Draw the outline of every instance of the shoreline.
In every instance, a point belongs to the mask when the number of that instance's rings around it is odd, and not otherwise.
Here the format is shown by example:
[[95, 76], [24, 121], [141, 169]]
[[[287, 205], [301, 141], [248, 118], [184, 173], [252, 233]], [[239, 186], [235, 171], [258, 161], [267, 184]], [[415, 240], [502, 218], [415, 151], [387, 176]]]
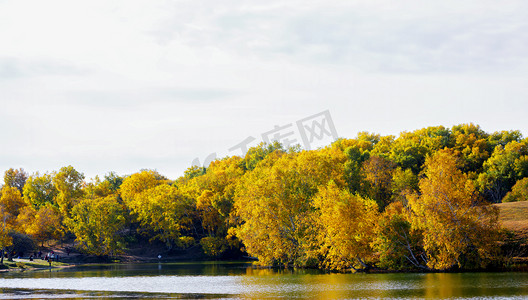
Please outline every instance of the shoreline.
[[52, 265], [50, 267], [48, 262], [40, 259], [31, 261], [29, 259], [21, 258], [20, 259], [16, 258], [11, 261], [4, 260], [0, 273], [4, 272], [17, 271], [23, 272], [26, 271], [34, 271], [52, 269], [62, 269], [74, 267], [80, 264], [74, 263], [56, 262], [52, 262]]
[[[0, 269], [0, 273], [17, 271], [19, 272], [74, 268], [80, 266], [85, 266], [101, 264], [114, 264], [118, 265], [133, 264], [152, 264], [157, 262], [162, 264], [167, 263], [187, 262], [191, 263], [218, 262], [246, 262], [250, 264], [255, 261], [247, 260], [208, 260], [179, 258], [163, 259], [160, 261], [145, 257], [136, 257], [132, 260], [122, 260], [117, 257], [111, 261], [104, 260], [87, 262], [52, 262], [51, 268], [47, 261], [39, 259], [35, 262], [25, 258], [15, 259], [12, 261], [3, 261], [4, 268]], [[503, 267], [474, 270], [461, 270], [441, 271], [429, 270], [431, 271], [419, 270], [392, 270], [374, 269], [364, 272], [355, 272], [351, 270], [346, 270], [342, 272], [313, 268], [299, 268], [309, 270], [307, 269], [317, 270], [324, 273], [331, 274], [347, 273], [370, 274], [413, 273], [486, 273], [490, 272], [494, 273], [523, 272], [528, 272], [528, 260], [524, 259], [509, 267]], [[252, 263], [253, 268], [260, 269], [289, 270], [300, 269], [298, 268], [290, 268], [266, 266], [259, 266]], [[20, 264], [25, 267], [19, 267]]]

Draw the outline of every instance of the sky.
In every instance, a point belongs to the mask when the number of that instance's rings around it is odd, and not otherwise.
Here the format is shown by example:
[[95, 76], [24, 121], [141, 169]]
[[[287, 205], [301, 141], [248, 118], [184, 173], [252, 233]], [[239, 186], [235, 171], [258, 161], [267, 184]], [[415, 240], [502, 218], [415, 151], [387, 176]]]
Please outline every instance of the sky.
[[[88, 178], [114, 171], [121, 175], [131, 174], [142, 169], [154, 169], [174, 180], [195, 162], [202, 164], [214, 157], [243, 154], [242, 150], [228, 150], [246, 140], [251, 147], [264, 140], [263, 134], [289, 125], [288, 132], [295, 131], [296, 141], [301, 142], [299, 121], [322, 115], [339, 137], [352, 138], [362, 131], [393, 135], [429, 126], [447, 126], [473, 122], [486, 131], [519, 130], [528, 137], [528, 2], [521, 0], [507, 1], [470, 0], [466, 1], [376, 0], [360, 1], [308, 0], [226, 1], [98, 0], [82, 1], [60, 0], [0, 0], [0, 171], [23, 167], [28, 173], [54, 171], [71, 164]], [[325, 135], [319, 142], [329, 144], [336, 135]]]

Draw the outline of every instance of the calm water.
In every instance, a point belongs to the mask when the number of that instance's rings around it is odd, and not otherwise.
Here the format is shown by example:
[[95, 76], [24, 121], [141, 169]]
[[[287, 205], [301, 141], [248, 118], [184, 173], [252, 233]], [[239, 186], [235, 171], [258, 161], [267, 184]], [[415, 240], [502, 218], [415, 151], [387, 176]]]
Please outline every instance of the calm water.
[[211, 299], [273, 299], [277, 298], [290, 299], [377, 299], [381, 298], [390, 299], [442, 298], [455, 299], [528, 299], [528, 273], [468, 273], [446, 274], [327, 274], [313, 270], [290, 271], [281, 271], [265, 269], [255, 269], [245, 263], [231, 263], [219, 262], [197, 263], [107, 265], [93, 265], [60, 270], [25, 272], [12, 272], [0, 274], [0, 299], [43, 299], [50, 298], [73, 299], [95, 299], [105, 297], [116, 299], [153, 298], [160, 299], [200, 298]]

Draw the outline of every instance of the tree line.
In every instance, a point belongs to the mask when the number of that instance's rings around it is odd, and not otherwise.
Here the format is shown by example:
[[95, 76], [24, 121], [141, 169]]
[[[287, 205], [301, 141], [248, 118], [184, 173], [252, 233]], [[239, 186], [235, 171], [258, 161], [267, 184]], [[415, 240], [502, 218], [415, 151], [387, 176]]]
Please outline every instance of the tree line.
[[528, 200], [528, 139], [524, 139], [519, 131], [504, 131], [488, 134], [475, 124], [462, 124], [449, 128], [438, 126], [402, 133], [397, 137], [361, 132], [353, 139], [340, 139], [322, 149], [305, 151], [298, 147], [284, 148], [280, 143], [262, 144], [250, 149], [244, 157], [233, 156], [214, 161], [207, 168], [189, 167], [179, 179], [171, 180], [153, 170], [143, 170], [131, 175], [123, 176], [113, 173], [87, 181], [82, 173], [69, 166], [54, 172], [28, 174], [22, 169], [10, 169], [5, 172], [0, 201], [0, 250], [9, 252], [23, 236], [40, 245], [73, 236], [80, 250], [94, 255], [118, 255], [138, 236], [165, 243], [168, 250], [196, 247], [211, 257], [221, 257], [227, 253], [241, 251], [267, 265], [314, 267], [336, 270], [366, 270], [372, 268], [438, 270], [485, 268], [500, 261], [500, 241], [504, 238], [498, 223], [498, 211], [491, 203]]

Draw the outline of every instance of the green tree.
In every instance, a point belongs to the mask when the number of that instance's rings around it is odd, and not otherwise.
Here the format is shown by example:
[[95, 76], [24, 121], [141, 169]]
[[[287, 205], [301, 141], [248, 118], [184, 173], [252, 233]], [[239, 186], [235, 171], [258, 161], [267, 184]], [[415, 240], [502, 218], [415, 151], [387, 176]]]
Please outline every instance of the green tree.
[[519, 142], [513, 141], [503, 147], [500, 145], [496, 147], [492, 155], [484, 164], [484, 172], [479, 174], [477, 182], [479, 189], [486, 197], [489, 201], [499, 203], [516, 182], [516, 181], [528, 176], [528, 142]]
[[421, 230], [412, 229], [409, 212], [407, 208], [403, 206], [402, 202], [392, 202], [381, 215], [378, 221], [375, 232], [375, 239], [372, 244], [373, 249], [379, 254], [379, 266], [393, 270], [404, 269], [423, 269], [428, 270], [426, 257], [423, 248], [422, 241], [423, 239]]
[[124, 178], [118, 175], [114, 172], [111, 172], [104, 176], [105, 179], [104, 182], [107, 182], [111, 191], [113, 192], [117, 192], [119, 189], [124, 180]]
[[22, 168], [18, 169], [15, 169], [11, 168], [5, 172], [4, 175], [4, 182], [6, 186], [17, 188], [22, 194], [24, 186], [28, 178], [28, 174]]
[[380, 210], [382, 210], [391, 202], [392, 196], [392, 188], [391, 188], [395, 164], [384, 158], [377, 156], [370, 156], [362, 165], [362, 169], [361, 169], [366, 185], [366, 193], [370, 198], [375, 200]]
[[420, 171], [426, 157], [435, 151], [452, 146], [452, 139], [450, 131], [442, 126], [436, 127], [429, 127], [410, 132], [402, 132], [392, 145], [389, 159], [404, 169], [410, 169], [417, 175]]
[[418, 182], [419, 180], [417, 175], [413, 173], [411, 169], [407, 169], [403, 170], [400, 166], [393, 171], [391, 186], [393, 202], [399, 201], [406, 205], [407, 203], [407, 198], [406, 196], [416, 192], [418, 192]]
[[361, 135], [367, 139], [345, 140], [344, 139], [343, 144], [347, 145], [344, 152], [346, 155], [347, 159], [345, 163], [344, 168], [345, 177], [347, 182], [347, 186], [350, 192], [354, 193], [361, 192], [363, 188], [364, 184], [364, 176], [361, 169], [363, 162], [367, 160], [370, 156], [370, 152], [374, 146], [371, 139], [366, 135]]
[[184, 171], [184, 174], [183, 179], [186, 181], [190, 180], [196, 177], [204, 175], [206, 169], [202, 167], [195, 166], [191, 166]]
[[491, 146], [494, 148], [499, 145], [505, 147], [508, 143], [513, 142], [521, 142], [522, 138], [522, 133], [518, 130], [512, 130], [510, 131], [503, 131], [495, 132], [492, 134], [488, 136], [488, 140]]
[[56, 197], [58, 192], [53, 183], [53, 177], [49, 174], [45, 173], [41, 175], [37, 172], [29, 177], [24, 187], [23, 192], [24, 198], [27, 202], [32, 204], [36, 208], [42, 207], [48, 203], [56, 206]]
[[245, 156], [240, 163], [241, 163], [241, 167], [245, 170], [254, 170], [257, 164], [265, 158], [271, 153], [276, 151], [280, 151], [284, 152], [283, 146], [279, 142], [275, 141], [269, 145], [263, 142], [257, 146], [249, 148]]
[[528, 201], [528, 177], [526, 177], [522, 179], [516, 182], [516, 183], [512, 188], [511, 192], [508, 192], [505, 197], [504, 196], [503, 202]]
[[461, 157], [460, 163], [463, 171], [468, 172], [481, 172], [483, 163], [488, 159], [494, 147], [489, 143], [489, 135], [482, 130], [479, 125], [469, 124], [464, 124], [453, 126], [452, 131], [454, 142], [453, 148], [456, 154]]

